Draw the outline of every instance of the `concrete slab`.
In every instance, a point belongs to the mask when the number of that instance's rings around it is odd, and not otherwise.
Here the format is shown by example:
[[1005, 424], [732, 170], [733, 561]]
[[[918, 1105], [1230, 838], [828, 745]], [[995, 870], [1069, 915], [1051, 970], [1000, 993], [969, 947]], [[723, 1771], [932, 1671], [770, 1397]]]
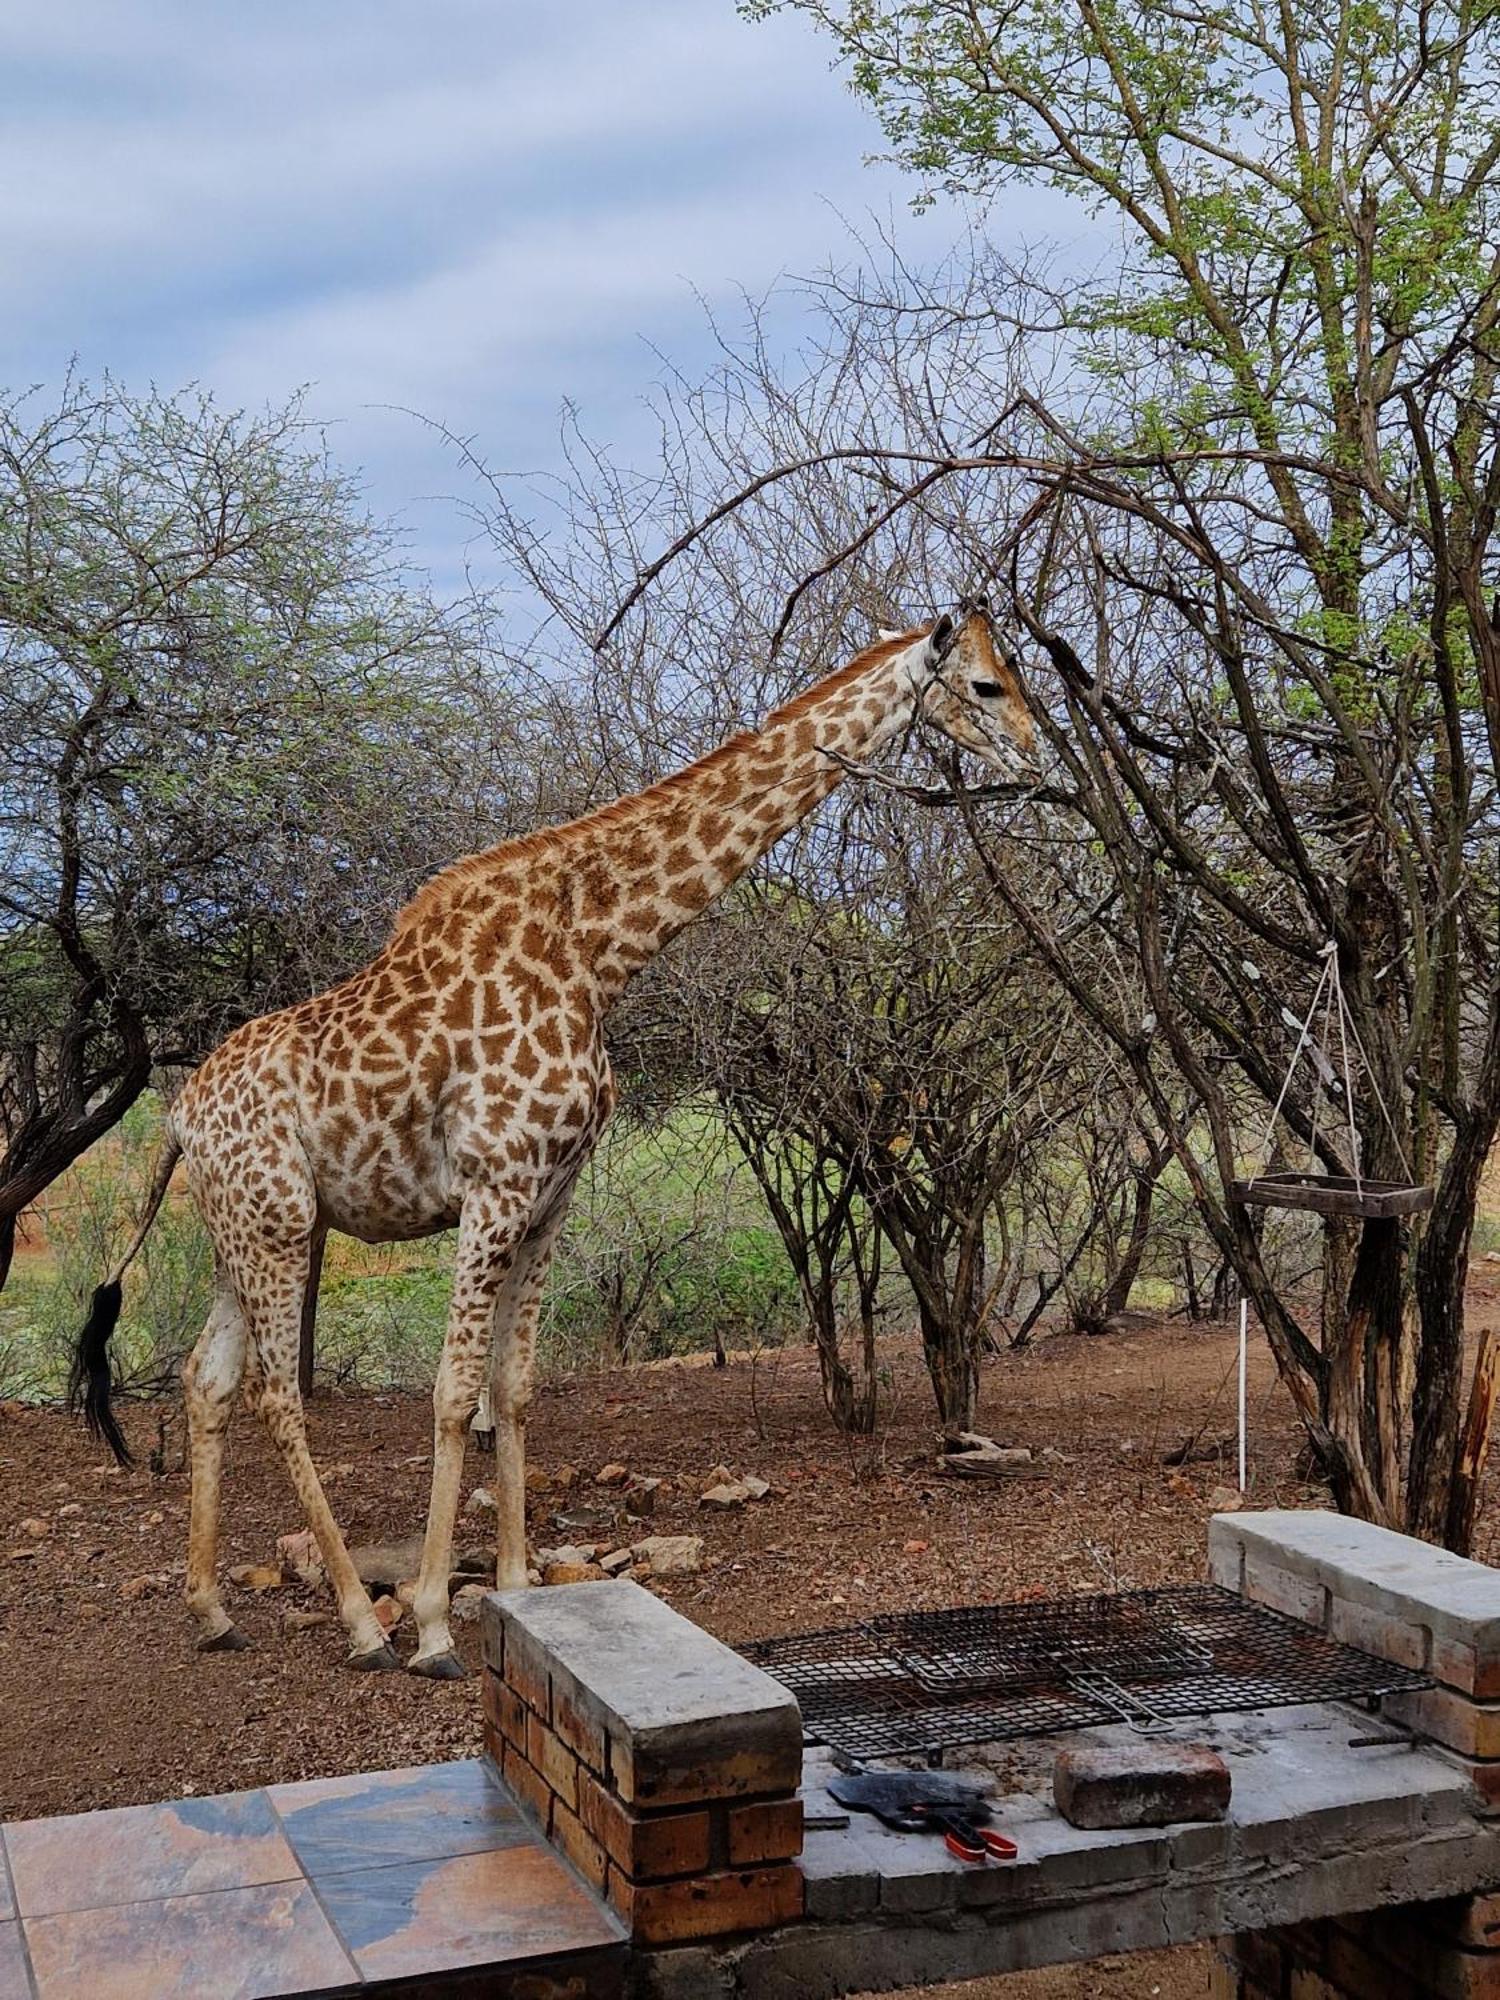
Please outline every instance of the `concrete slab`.
[[1331, 1512], [1288, 1510], [1218, 1514], [1209, 1523], [1210, 1568], [1216, 1582], [1238, 1590], [1243, 1566], [1257, 1561], [1368, 1609], [1430, 1631], [1482, 1655], [1500, 1651], [1500, 1571], [1387, 1529]]
[[[808, 1921], [720, 1952], [637, 1955], [633, 1991], [652, 2000], [799, 2000], [983, 1975], [1177, 1943], [1331, 1914], [1470, 1892], [1500, 1882], [1500, 1829], [1477, 1818], [1465, 1774], [1436, 1754], [1402, 1743], [1356, 1748], [1351, 1740], [1385, 1732], [1361, 1710], [1311, 1704], [1301, 1708], [1191, 1720], [1173, 1728], [1175, 1739], [1210, 1744], [1230, 1767], [1233, 1790], [1224, 1822], [1123, 1830], [1073, 1828], [1042, 1788], [1003, 1797], [994, 1824], [1019, 1841], [1019, 1862], [976, 1869], [957, 1862], [928, 1836], [896, 1834], [856, 1814], [847, 1829], [809, 1830], [803, 1855]], [[1040, 1769], [1056, 1747], [1129, 1743], [1133, 1733], [1122, 1726], [1080, 1732], [1037, 1747]], [[827, 1759], [810, 1751], [803, 1794], [809, 1816], [826, 1810]]]

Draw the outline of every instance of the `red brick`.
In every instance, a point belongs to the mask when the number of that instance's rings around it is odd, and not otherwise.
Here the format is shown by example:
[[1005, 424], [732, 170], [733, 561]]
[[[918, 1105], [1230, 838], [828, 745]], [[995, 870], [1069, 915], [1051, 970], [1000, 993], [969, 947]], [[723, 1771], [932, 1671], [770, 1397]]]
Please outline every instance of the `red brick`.
[[[1347, 2000], [1347, 1996], [1333, 1986], [1319, 1973], [1308, 1967], [1293, 1967], [1287, 1989], [1288, 2000]], [[1384, 1995], [1384, 2000], [1394, 2000], [1388, 1989]]]
[[487, 1672], [484, 1677], [483, 1708], [486, 1719], [493, 1724], [500, 1736], [524, 1750], [526, 1741], [526, 1717], [529, 1711], [519, 1695], [496, 1675]]
[[1422, 1904], [1419, 1914], [1421, 1925], [1439, 1937], [1472, 1949], [1500, 1950], [1500, 1895], [1490, 1894], [1452, 1898]]
[[1281, 1934], [1275, 1931], [1264, 1930], [1237, 1933], [1230, 1939], [1221, 1941], [1236, 1964], [1263, 1985], [1277, 1989], [1282, 1985], [1287, 1961]]
[[762, 1801], [730, 1807], [727, 1816], [727, 1855], [731, 1867], [744, 1867], [794, 1858], [803, 1851], [803, 1808], [800, 1798]]
[[527, 1722], [526, 1756], [529, 1762], [542, 1776], [553, 1793], [563, 1800], [568, 1809], [576, 1812], [578, 1799], [577, 1786], [579, 1767], [577, 1758], [535, 1714], [529, 1714]]
[[505, 1749], [504, 1774], [506, 1782], [518, 1801], [530, 1814], [544, 1833], [549, 1832], [553, 1794], [544, 1779], [514, 1747], [508, 1744]]
[[1332, 1637], [1393, 1663], [1422, 1671], [1427, 1665], [1428, 1629], [1399, 1617], [1375, 1611], [1341, 1598], [1335, 1593], [1330, 1596], [1328, 1631]]
[[514, 1644], [508, 1650], [505, 1679], [526, 1704], [545, 1720], [550, 1720], [550, 1696], [549, 1679], [545, 1666], [529, 1658], [525, 1648]]
[[606, 1884], [609, 1862], [604, 1849], [586, 1830], [579, 1819], [555, 1796], [552, 1806], [551, 1839], [560, 1850], [592, 1887], [602, 1893]]
[[711, 1817], [706, 1807], [644, 1816], [634, 1813], [587, 1772], [580, 1769], [577, 1812], [587, 1832], [603, 1846], [621, 1873], [635, 1880], [644, 1881], [703, 1873], [709, 1866], [711, 1850]]
[[1220, 1756], [1204, 1747], [1158, 1742], [1113, 1746], [1087, 1746], [1061, 1751], [1054, 1764], [1054, 1797], [1059, 1811], [1073, 1825], [1088, 1829], [1137, 1827], [1223, 1819], [1230, 1798], [1230, 1773]]
[[602, 1777], [606, 1768], [606, 1738], [601, 1724], [582, 1710], [567, 1690], [556, 1686], [553, 1690], [551, 1725], [562, 1740], [591, 1771]]
[[1299, 1576], [1257, 1556], [1251, 1556], [1246, 1566], [1243, 1594], [1254, 1601], [1319, 1629], [1324, 1626], [1328, 1608], [1328, 1590], [1323, 1584]]
[[1472, 1646], [1434, 1634], [1429, 1669], [1438, 1682], [1481, 1700], [1500, 1700], [1500, 1655], [1479, 1658]]
[[765, 1929], [799, 1919], [803, 1911], [803, 1888], [800, 1870], [789, 1864], [766, 1868], [717, 1872], [671, 1881], [635, 1884], [611, 1865], [606, 1893], [636, 1940], [647, 1943], [663, 1943]]
[[1500, 1704], [1477, 1702], [1448, 1687], [1434, 1687], [1386, 1696], [1382, 1712], [1411, 1729], [1473, 1759], [1500, 1759]]
[[1363, 1944], [1343, 1930], [1334, 1930], [1329, 1939], [1329, 1977], [1334, 1993], [1348, 2000], [1398, 2000], [1403, 1990], [1410, 1991], [1410, 1982], [1387, 1961], [1364, 1948]]

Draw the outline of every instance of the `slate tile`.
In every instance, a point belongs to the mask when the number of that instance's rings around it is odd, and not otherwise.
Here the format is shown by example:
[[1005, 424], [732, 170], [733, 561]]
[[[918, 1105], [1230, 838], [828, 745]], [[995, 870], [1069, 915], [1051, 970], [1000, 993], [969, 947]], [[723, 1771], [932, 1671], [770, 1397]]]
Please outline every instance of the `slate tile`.
[[32, 2000], [32, 1990], [28, 1975], [19, 1922], [11, 1921], [0, 1921], [0, 2000]]
[[209, 2000], [272, 2000], [272, 1996], [352, 1995], [359, 1989], [354, 1970], [305, 1882], [298, 1881], [69, 1912], [24, 1920], [39, 2000]]
[[437, 1859], [513, 1845], [531, 1838], [508, 1791], [480, 1759], [274, 1786], [268, 1793], [304, 1872], [318, 1881], [328, 1874]]
[[4, 1834], [21, 1918], [159, 1899], [163, 1897], [297, 1880], [301, 1871], [263, 1791], [181, 1800], [10, 1824]]
[[392, 1980], [465, 1968], [618, 1948], [623, 1932], [616, 1919], [588, 1894], [555, 1855], [531, 1841], [509, 1847], [440, 1860], [322, 1876], [318, 1885], [323, 1904], [365, 1980]]

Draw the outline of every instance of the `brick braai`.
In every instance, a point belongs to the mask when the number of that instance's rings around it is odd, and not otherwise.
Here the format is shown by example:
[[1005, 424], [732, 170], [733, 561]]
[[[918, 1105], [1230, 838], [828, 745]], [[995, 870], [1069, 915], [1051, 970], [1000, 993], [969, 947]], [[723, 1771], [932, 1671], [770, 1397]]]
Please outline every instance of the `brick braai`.
[[[1467, 1775], [1480, 1813], [1500, 1813], [1500, 1572], [1371, 1524], [1322, 1512], [1280, 1511], [1219, 1516], [1210, 1523], [1210, 1565], [1215, 1581], [1377, 1656], [1430, 1674], [1431, 1689], [1385, 1696], [1382, 1712], [1444, 1755]], [[1500, 1895], [1483, 1895], [1399, 1906], [1237, 1935], [1222, 1942], [1215, 1994], [1227, 2000], [1475, 2000], [1500, 1995]]]
[[804, 1891], [796, 1859], [802, 1849], [802, 1722], [796, 1702], [782, 1687], [645, 1590], [629, 1581], [608, 1581], [496, 1594], [483, 1606], [485, 1747], [522, 1805], [549, 1839], [615, 1907], [638, 1942], [656, 1944], [762, 1930], [801, 1917]]

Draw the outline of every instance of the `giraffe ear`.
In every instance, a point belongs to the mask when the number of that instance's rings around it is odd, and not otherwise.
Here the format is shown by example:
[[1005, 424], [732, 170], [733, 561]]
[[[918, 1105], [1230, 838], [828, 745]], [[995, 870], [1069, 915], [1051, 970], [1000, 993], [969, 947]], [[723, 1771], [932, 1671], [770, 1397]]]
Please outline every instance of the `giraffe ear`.
[[934, 665], [941, 663], [951, 649], [956, 636], [957, 628], [952, 614], [944, 614], [935, 624], [929, 636], [928, 645], [929, 658]]

